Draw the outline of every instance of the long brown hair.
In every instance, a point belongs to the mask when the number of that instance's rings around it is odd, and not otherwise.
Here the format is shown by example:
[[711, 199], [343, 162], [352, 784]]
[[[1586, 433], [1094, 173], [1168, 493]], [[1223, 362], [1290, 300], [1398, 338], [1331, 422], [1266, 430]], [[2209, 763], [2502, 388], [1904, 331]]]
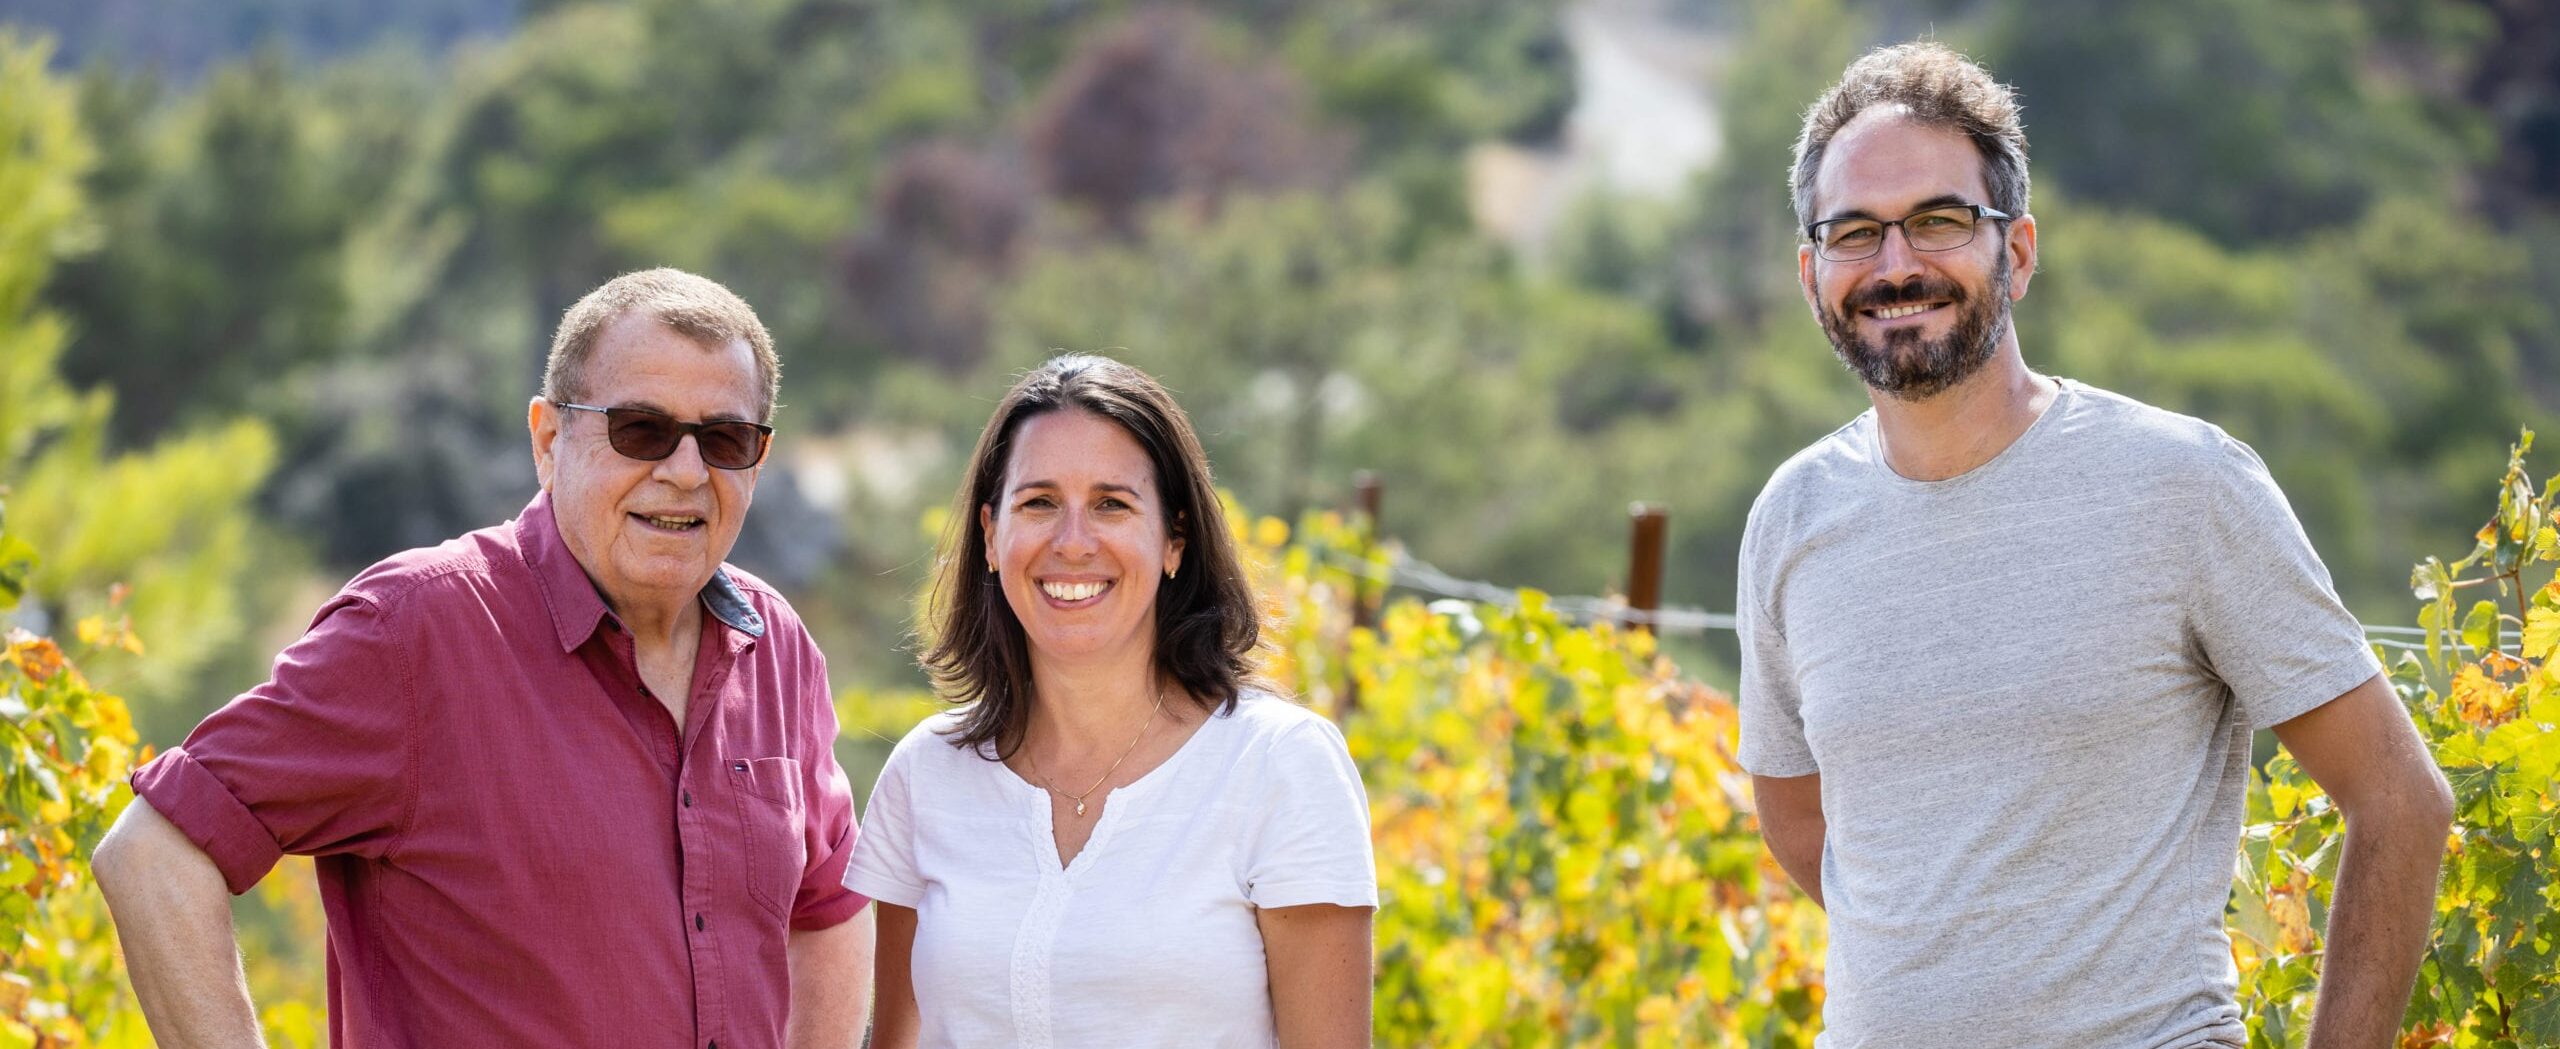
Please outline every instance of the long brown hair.
[[929, 602], [921, 618], [927, 646], [920, 660], [945, 700], [966, 705], [949, 739], [955, 746], [993, 750], [1000, 759], [1019, 747], [1027, 727], [1033, 689], [1027, 635], [982, 556], [989, 542], [978, 511], [995, 503], [1020, 425], [1034, 417], [1059, 410], [1082, 410], [1120, 425], [1146, 451], [1165, 510], [1169, 534], [1183, 539], [1185, 571], [1164, 582], [1156, 595], [1154, 661], [1157, 673], [1171, 677], [1208, 712], [1229, 713], [1256, 670], [1254, 656], [1261, 637], [1257, 606], [1214, 488], [1208, 460], [1186, 415], [1157, 381], [1134, 367], [1097, 355], [1071, 354], [1053, 358], [1024, 376], [1007, 393], [982, 432], [953, 503]]

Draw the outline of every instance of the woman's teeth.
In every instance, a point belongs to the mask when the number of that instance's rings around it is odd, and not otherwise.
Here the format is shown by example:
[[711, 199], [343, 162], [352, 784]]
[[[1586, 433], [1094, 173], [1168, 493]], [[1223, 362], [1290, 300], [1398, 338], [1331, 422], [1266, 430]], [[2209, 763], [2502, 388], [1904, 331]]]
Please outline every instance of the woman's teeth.
[[1094, 597], [1109, 587], [1109, 582], [1042, 582], [1040, 586], [1043, 592], [1054, 599], [1065, 602], [1078, 602]]

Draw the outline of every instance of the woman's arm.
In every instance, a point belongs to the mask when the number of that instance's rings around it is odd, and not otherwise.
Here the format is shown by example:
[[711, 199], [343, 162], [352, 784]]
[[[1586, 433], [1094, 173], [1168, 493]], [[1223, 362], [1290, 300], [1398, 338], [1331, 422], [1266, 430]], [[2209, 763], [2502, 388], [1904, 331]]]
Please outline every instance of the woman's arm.
[[[1287, 1049], [1367, 1049], [1372, 1028], [1372, 908], [1313, 904], [1257, 910], [1257, 918], [1267, 959], [1271, 997], [1279, 1045]], [[883, 920], [884, 973], [888, 921]]]
[[920, 1018], [913, 990], [911, 964], [917, 913], [911, 908], [875, 901], [872, 906], [877, 913], [877, 942], [874, 963], [874, 1008], [870, 1046], [874, 1049], [914, 1049], [918, 1042]]

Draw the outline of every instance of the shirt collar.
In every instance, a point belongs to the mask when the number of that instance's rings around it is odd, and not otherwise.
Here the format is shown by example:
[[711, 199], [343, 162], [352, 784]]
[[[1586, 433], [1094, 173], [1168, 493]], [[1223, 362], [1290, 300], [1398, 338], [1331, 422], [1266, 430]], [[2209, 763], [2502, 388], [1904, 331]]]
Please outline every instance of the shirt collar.
[[[612, 613], [561, 537], [547, 491], [539, 491], [520, 515], [515, 525], [516, 545], [542, 592], [561, 650], [568, 653], [586, 642]], [[723, 564], [699, 593], [705, 610], [724, 625], [751, 638], [762, 638], [766, 624], [748, 601], [744, 593]]]

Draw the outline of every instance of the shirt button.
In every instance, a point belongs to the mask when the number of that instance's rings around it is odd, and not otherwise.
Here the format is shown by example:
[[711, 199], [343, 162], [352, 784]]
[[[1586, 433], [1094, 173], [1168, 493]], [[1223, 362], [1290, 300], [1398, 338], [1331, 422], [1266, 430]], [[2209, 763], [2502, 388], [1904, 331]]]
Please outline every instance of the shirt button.
[[698, 932], [705, 929], [705, 922], [703, 914], [697, 913], [694, 924]]
[[684, 791], [682, 798], [682, 805], [687, 808], [691, 807], [690, 791]]

